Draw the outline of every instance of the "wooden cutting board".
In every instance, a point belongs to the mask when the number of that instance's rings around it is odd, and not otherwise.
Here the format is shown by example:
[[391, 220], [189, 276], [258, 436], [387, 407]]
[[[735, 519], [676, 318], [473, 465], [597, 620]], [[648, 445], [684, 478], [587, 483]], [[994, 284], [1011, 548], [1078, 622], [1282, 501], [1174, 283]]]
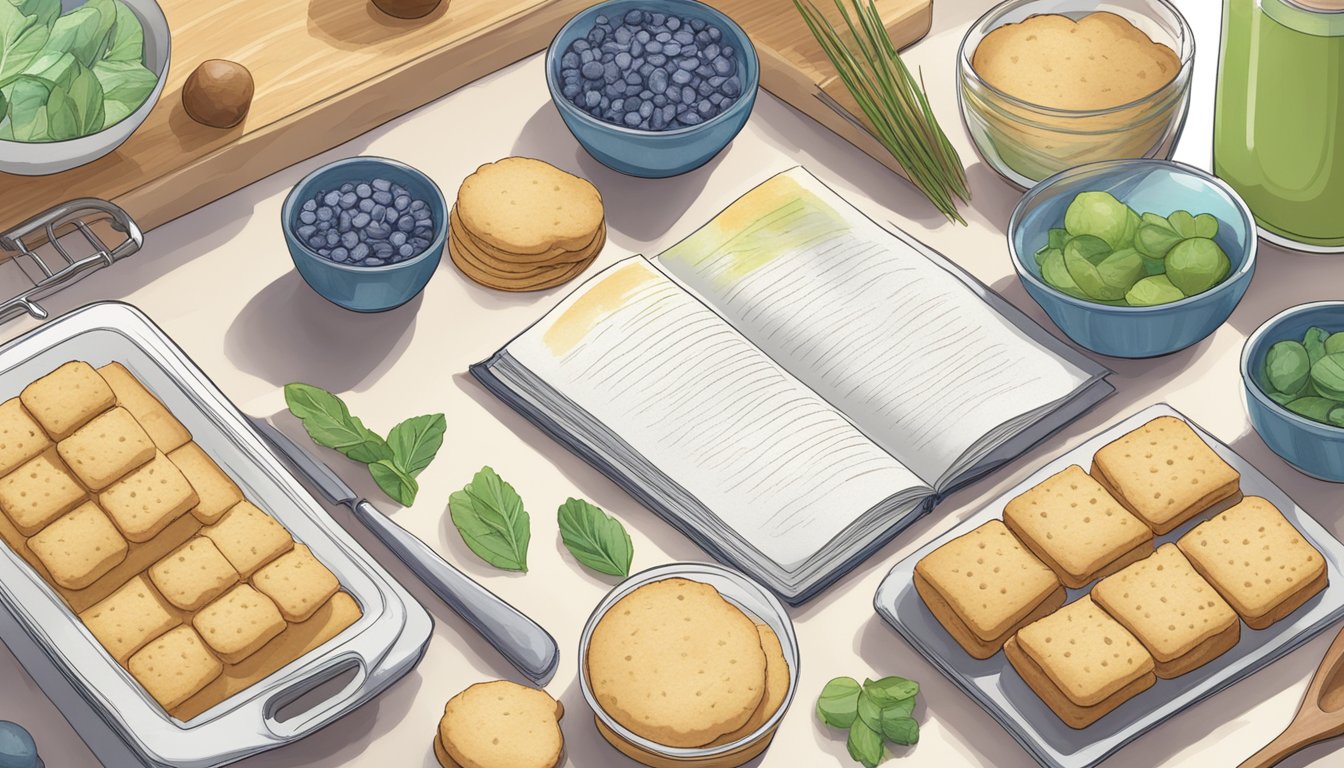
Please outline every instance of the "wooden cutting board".
[[[173, 35], [171, 71], [161, 99], [141, 128], [117, 151], [88, 165], [43, 178], [0, 174], [0, 228], [6, 229], [60, 202], [81, 195], [118, 202], [147, 231], [290, 165], [341, 144], [464, 85], [545, 48], [561, 25], [593, 0], [447, 0], [426, 18], [405, 21], [385, 15], [367, 0], [160, 0]], [[764, 87], [889, 165], [888, 154], [855, 120], [827, 105], [831, 98], [845, 109], [855, 107], [789, 0], [710, 0], [748, 29], [759, 51]], [[194, 123], [181, 105], [181, 86], [200, 62], [212, 58], [232, 59], [247, 66], [256, 80], [256, 95], [246, 120], [234, 129], [220, 130]], [[899, 47], [920, 39], [930, 28], [932, 0], [878, 0], [878, 7]]]

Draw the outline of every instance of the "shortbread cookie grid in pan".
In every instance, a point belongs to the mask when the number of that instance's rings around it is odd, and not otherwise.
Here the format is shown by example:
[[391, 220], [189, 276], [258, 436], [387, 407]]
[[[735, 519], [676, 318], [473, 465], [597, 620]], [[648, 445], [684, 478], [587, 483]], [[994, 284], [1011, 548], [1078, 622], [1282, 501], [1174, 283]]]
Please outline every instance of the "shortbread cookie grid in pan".
[[[1161, 416], [1097, 451], [1090, 474], [1077, 465], [1064, 469], [1008, 502], [1002, 520], [992, 520], [928, 553], [915, 567], [914, 585], [932, 613], [969, 655], [985, 660], [1004, 648], [1011, 664], [1048, 706], [1069, 726], [1082, 729], [1161, 679], [1181, 676], [1222, 655], [1238, 643], [1242, 622], [1259, 631], [1286, 617], [1326, 586], [1325, 560], [1270, 502], [1256, 497], [1242, 498], [1238, 475], [1181, 419]], [[1168, 533], [1197, 515], [1218, 513], [1173, 542], [1153, 550], [1154, 536]], [[1083, 588], [1095, 582], [1089, 594], [1063, 608], [1064, 588]]]
[[186, 721], [255, 683], [338, 634], [361, 617], [361, 610], [332, 574], [275, 519], [249, 502], [231, 478], [198, 446], [178, 420], [118, 362], [97, 369], [74, 360], [32, 383], [18, 396], [0, 405], [0, 537], [47, 581], [110, 654], [173, 716]]

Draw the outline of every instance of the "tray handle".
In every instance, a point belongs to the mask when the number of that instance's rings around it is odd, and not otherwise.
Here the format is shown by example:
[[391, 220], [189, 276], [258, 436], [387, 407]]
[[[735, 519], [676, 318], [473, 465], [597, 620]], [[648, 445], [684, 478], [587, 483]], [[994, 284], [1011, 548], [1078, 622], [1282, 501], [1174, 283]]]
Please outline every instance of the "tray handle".
[[[286, 743], [321, 728], [347, 712], [360, 697], [369, 674], [370, 662], [357, 652], [349, 652], [316, 663], [295, 673], [294, 680], [275, 692], [261, 709], [263, 727], [276, 739]], [[278, 717], [280, 712], [321, 687], [353, 670], [354, 674], [348, 683], [338, 692], [313, 704], [303, 712], [283, 720]]]

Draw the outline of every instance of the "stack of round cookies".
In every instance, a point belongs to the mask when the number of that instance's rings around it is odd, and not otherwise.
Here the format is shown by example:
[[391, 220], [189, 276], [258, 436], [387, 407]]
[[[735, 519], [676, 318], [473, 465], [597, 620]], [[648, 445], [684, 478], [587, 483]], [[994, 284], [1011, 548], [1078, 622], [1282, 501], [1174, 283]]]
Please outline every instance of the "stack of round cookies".
[[[722, 750], [687, 764], [711, 768], [730, 768], [751, 760], [768, 746], [772, 732], [731, 747], [761, 730], [785, 703], [792, 677], [779, 638], [768, 625], [759, 623], [725, 598], [711, 585], [687, 579], [668, 578], [639, 587], [612, 606], [595, 626], [587, 651], [587, 676], [594, 697], [604, 712], [630, 732], [664, 748]], [[621, 752], [647, 766], [669, 765], [665, 755], [653, 753], [614, 732], [598, 717], [598, 731]]]
[[441, 768], [555, 768], [564, 760], [564, 738], [558, 722], [564, 715], [563, 705], [541, 690], [526, 687], [507, 681], [493, 681], [474, 685], [455, 696], [447, 704], [433, 742], [434, 753]]
[[450, 217], [449, 250], [451, 259], [464, 274], [483, 286], [506, 291], [536, 291], [564, 284], [584, 271], [601, 251], [607, 237], [602, 200], [596, 188], [587, 181], [536, 159], [511, 157], [482, 166], [463, 182]]

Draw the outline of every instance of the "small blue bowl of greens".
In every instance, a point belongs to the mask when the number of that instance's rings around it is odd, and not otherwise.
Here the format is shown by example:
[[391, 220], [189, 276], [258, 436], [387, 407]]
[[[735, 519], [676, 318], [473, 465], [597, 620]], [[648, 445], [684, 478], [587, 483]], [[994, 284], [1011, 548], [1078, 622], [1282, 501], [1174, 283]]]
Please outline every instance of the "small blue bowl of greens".
[[1267, 321], [1249, 337], [1242, 354], [1241, 367], [1249, 417], [1256, 431], [1275, 453], [1305, 474], [1331, 482], [1344, 483], [1344, 301], [1326, 301], [1292, 307]]
[[1096, 353], [1123, 358], [1148, 358], [1172, 353], [1203, 340], [1225, 322], [1246, 293], [1255, 271], [1257, 249], [1256, 230], [1249, 207], [1225, 183], [1194, 167], [1170, 160], [1112, 160], [1080, 166], [1043, 180], [1025, 195], [1010, 218], [1008, 240], [1014, 267], [1027, 292], [1071, 340]]

